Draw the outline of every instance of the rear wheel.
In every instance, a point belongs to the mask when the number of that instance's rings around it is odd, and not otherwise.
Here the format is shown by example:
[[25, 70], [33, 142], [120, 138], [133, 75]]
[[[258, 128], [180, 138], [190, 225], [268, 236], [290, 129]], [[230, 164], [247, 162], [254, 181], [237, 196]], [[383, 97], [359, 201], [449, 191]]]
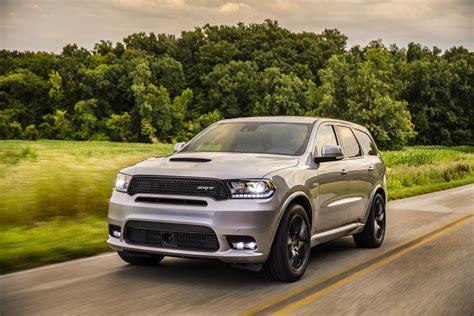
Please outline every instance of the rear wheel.
[[381, 194], [377, 194], [375, 195], [369, 215], [363, 231], [357, 234], [354, 234], [353, 237], [356, 244], [359, 248], [376, 248], [380, 247], [384, 239], [385, 233], [386, 222], [385, 201]]
[[142, 253], [133, 253], [120, 251], [116, 251], [122, 260], [130, 264], [135, 265], [153, 265], [157, 264], [162, 261], [164, 257], [163, 255], [150, 254]]
[[298, 204], [290, 204], [281, 221], [275, 237], [270, 255], [264, 266], [265, 273], [271, 279], [278, 281], [293, 282], [299, 280], [305, 272], [308, 264], [310, 252], [310, 227], [308, 217], [303, 207]]

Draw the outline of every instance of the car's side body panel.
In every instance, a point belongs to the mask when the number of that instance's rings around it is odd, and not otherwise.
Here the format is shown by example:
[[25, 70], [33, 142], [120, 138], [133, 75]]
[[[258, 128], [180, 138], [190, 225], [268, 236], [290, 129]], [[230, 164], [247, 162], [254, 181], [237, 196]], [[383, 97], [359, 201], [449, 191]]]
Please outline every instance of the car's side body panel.
[[[365, 151], [361, 157], [321, 163], [314, 163], [312, 158], [315, 154], [314, 147], [319, 127], [326, 125], [343, 125], [358, 129], [370, 134], [365, 128], [359, 125], [337, 120], [323, 119], [315, 123], [313, 134], [310, 140], [306, 154], [309, 156], [301, 160], [295, 171], [293, 168], [282, 170], [272, 178], [269, 173], [270, 179], [279, 179], [284, 185], [284, 190], [289, 190], [293, 195], [300, 190], [311, 200], [312, 210], [312, 235], [314, 240], [313, 245], [346, 235], [358, 232], [362, 229], [366, 221], [375, 192], [380, 189], [386, 192], [386, 185], [384, 181], [385, 166], [380, 156], [369, 156]], [[346, 175], [341, 175], [342, 168], [348, 171]], [[279, 213], [285, 212], [286, 207], [280, 207]], [[293, 198], [288, 195], [284, 200]], [[304, 189], [300, 186], [304, 182]]]

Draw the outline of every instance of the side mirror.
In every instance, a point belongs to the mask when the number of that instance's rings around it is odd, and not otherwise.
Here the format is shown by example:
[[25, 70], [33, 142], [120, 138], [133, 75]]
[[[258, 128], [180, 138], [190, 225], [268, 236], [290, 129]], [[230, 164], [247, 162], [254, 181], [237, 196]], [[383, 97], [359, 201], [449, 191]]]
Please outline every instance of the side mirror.
[[314, 161], [317, 162], [324, 162], [342, 160], [344, 156], [342, 147], [335, 145], [323, 145], [321, 149], [321, 156], [315, 157], [314, 156]]
[[176, 143], [174, 146], [173, 153], [176, 153], [180, 151], [186, 144], [185, 142], [178, 142], [180, 143]]

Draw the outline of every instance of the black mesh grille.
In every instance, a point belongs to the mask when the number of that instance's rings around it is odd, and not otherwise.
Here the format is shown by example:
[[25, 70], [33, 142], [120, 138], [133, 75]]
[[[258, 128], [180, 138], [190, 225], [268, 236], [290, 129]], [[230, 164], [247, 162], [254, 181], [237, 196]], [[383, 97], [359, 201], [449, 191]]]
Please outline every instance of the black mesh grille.
[[213, 179], [191, 178], [168, 177], [160, 176], [145, 176], [139, 175], [137, 176], [133, 176], [128, 188], [127, 193], [133, 195], [138, 193], [157, 194], [183, 195], [198, 196], [205, 196], [213, 198], [216, 200], [224, 200], [229, 198], [228, 191], [223, 181]]
[[212, 229], [202, 226], [160, 223], [137, 221], [129, 221], [126, 225], [124, 238], [128, 243], [151, 247], [157, 247], [205, 251], [215, 251], [219, 249], [219, 244], [216, 236]]

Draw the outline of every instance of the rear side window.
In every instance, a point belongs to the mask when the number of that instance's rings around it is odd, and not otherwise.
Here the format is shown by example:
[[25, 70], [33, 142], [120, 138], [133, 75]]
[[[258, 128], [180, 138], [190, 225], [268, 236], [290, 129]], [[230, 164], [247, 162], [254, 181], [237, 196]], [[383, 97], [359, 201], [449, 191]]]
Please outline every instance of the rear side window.
[[355, 133], [365, 153], [372, 156], [376, 156], [378, 155], [378, 151], [376, 145], [368, 134], [364, 132], [359, 130], [355, 130]]
[[316, 154], [317, 156], [321, 156], [321, 149], [323, 145], [338, 145], [333, 126], [331, 125], [326, 125], [319, 128], [317, 133], [315, 147], [316, 145]]
[[336, 128], [339, 136], [344, 153], [345, 158], [350, 158], [359, 156], [363, 155], [361, 153], [360, 147], [351, 129], [351, 128], [343, 126], [337, 126]]

